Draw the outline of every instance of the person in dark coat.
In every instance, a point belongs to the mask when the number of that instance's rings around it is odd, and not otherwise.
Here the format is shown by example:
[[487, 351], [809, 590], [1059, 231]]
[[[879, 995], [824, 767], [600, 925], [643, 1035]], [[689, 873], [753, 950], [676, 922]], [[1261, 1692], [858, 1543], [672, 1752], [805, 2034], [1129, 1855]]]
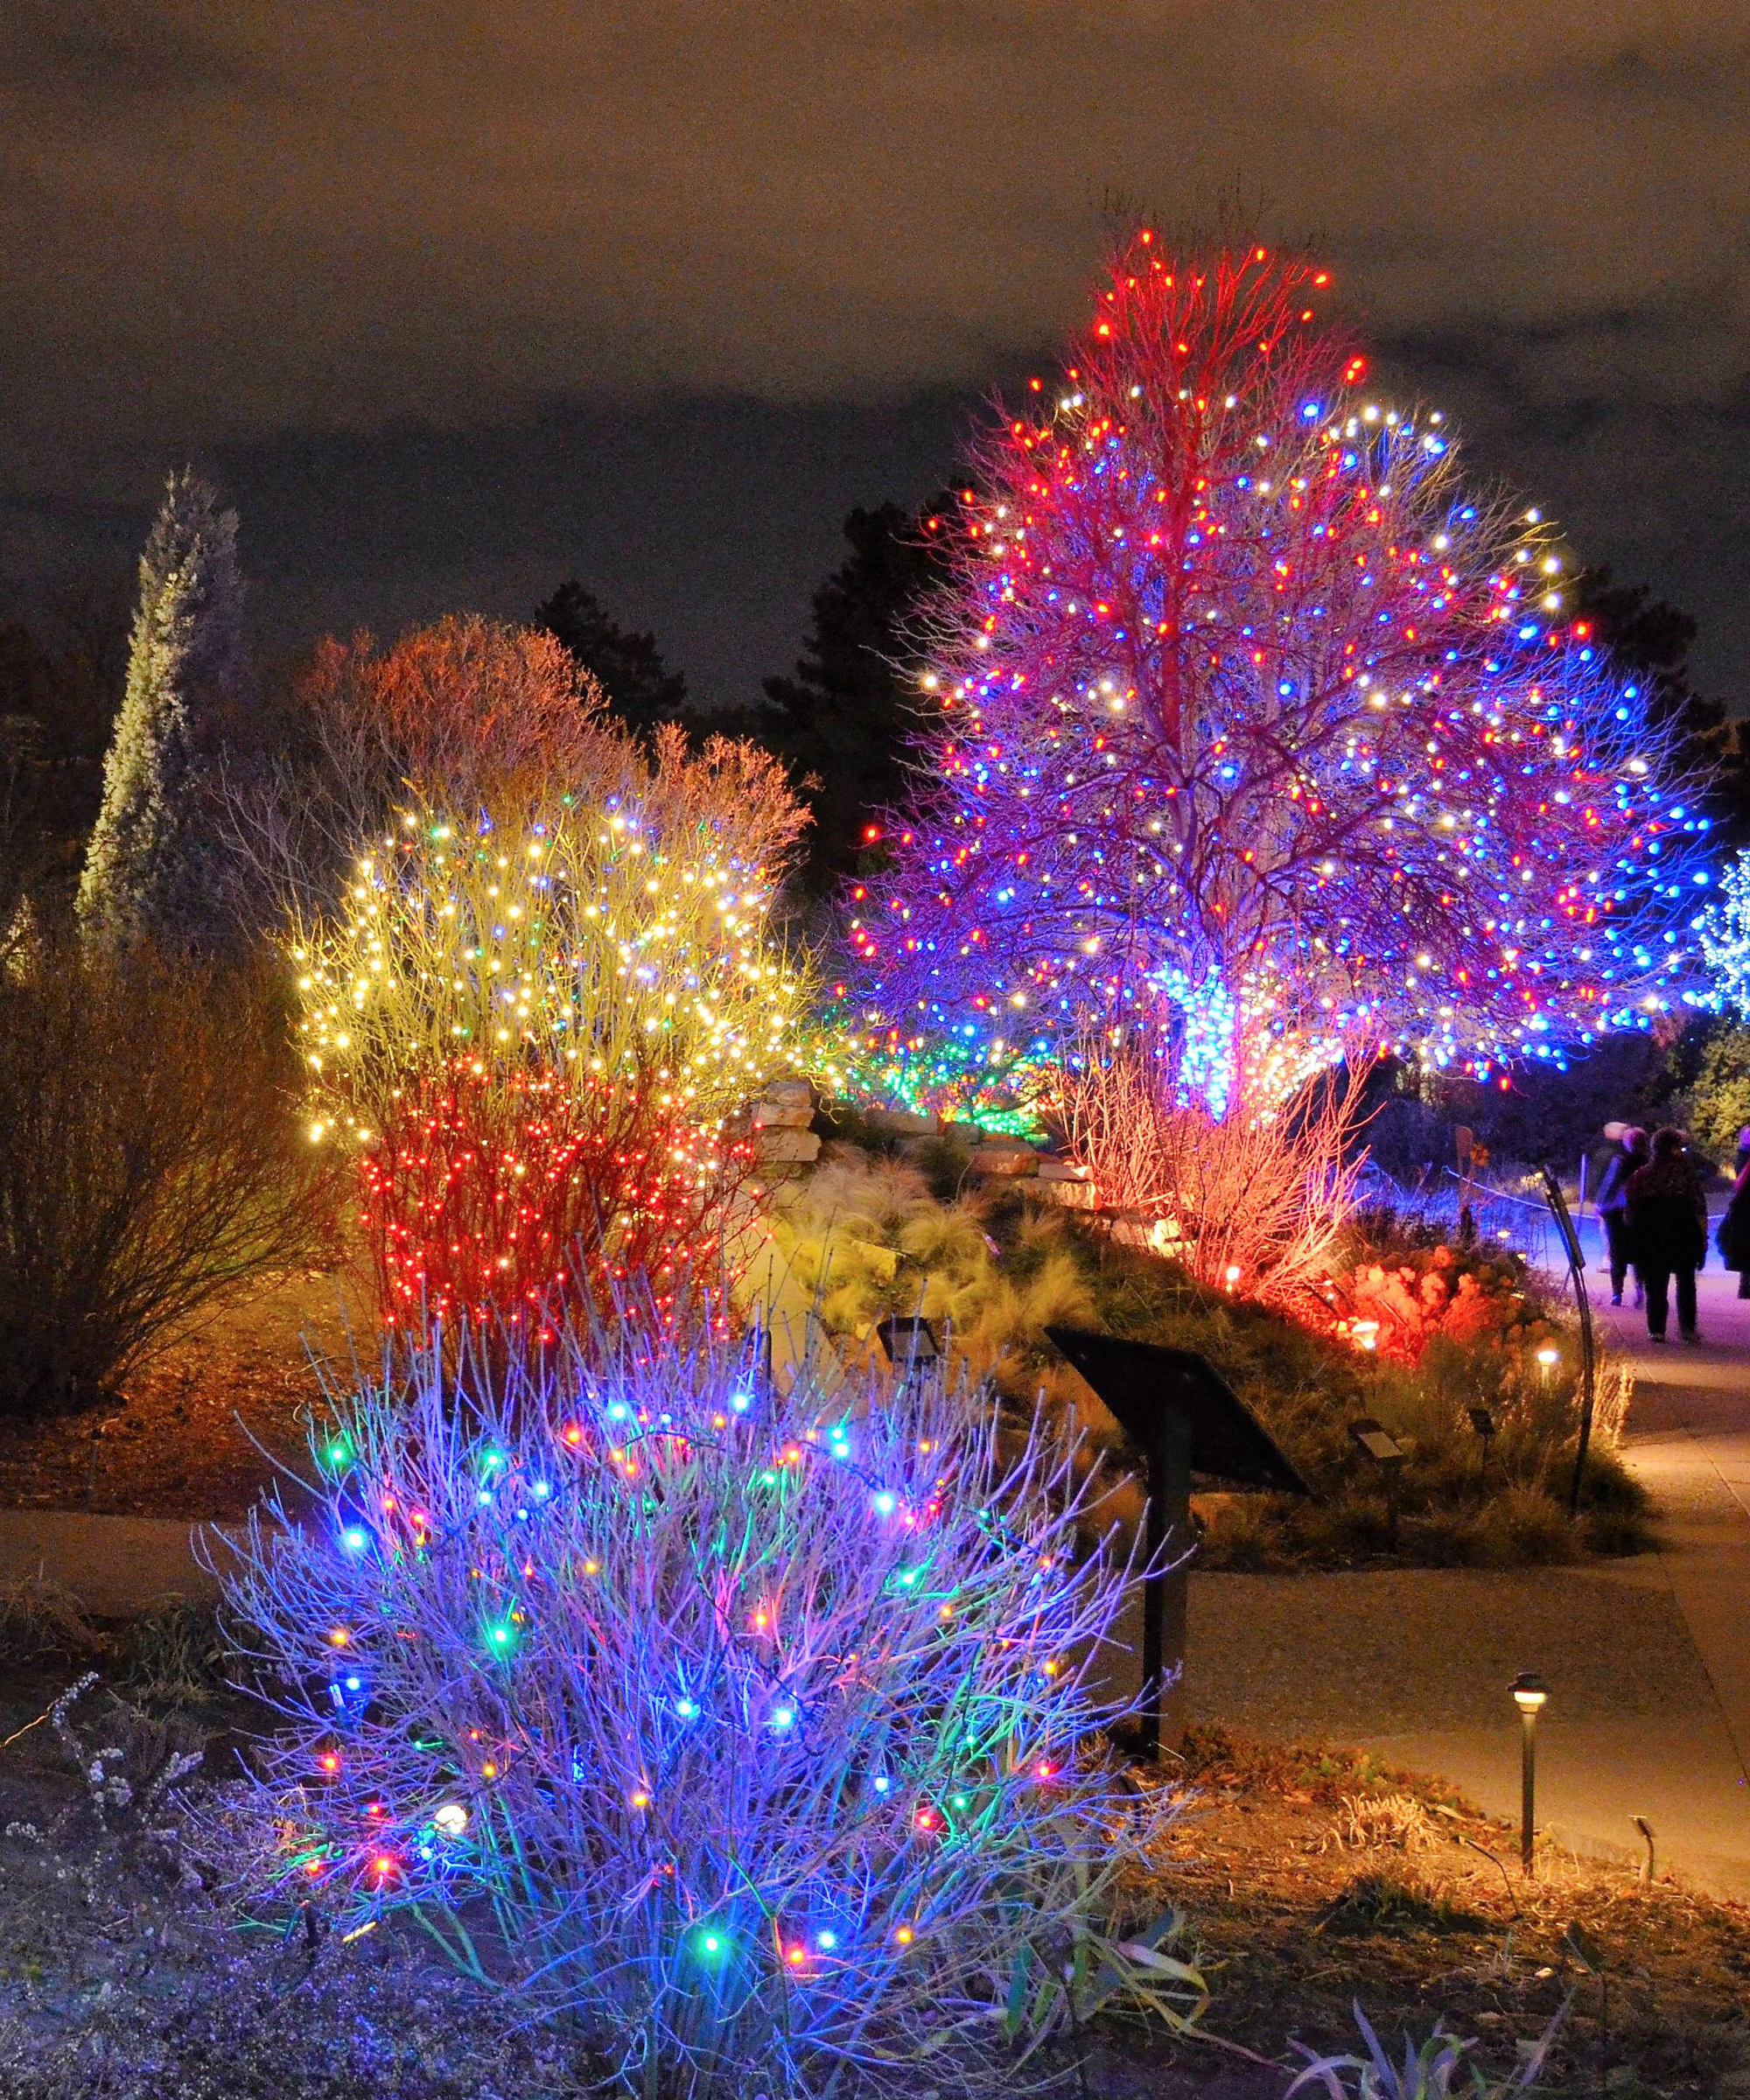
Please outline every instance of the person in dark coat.
[[1717, 1231], [1717, 1242], [1726, 1269], [1739, 1272], [1738, 1298], [1750, 1299], [1750, 1126], [1740, 1132], [1736, 1163], [1737, 1174], [1728, 1204]]
[[[1628, 1215], [1628, 1183], [1632, 1175], [1648, 1161], [1651, 1152], [1646, 1130], [1631, 1125], [1622, 1130], [1616, 1148], [1606, 1164], [1596, 1205], [1606, 1228], [1612, 1288], [1612, 1305], [1620, 1306], [1632, 1256]], [[1638, 1307], [1642, 1302], [1643, 1293], [1638, 1267], [1634, 1302]]]
[[1685, 1342], [1698, 1341], [1696, 1277], [1706, 1256], [1707, 1211], [1701, 1175], [1688, 1152], [1685, 1134], [1669, 1128], [1659, 1130], [1653, 1139], [1651, 1160], [1629, 1176], [1627, 1193], [1632, 1251], [1645, 1292], [1648, 1334], [1656, 1342], [1666, 1340], [1670, 1288], [1675, 1279], [1679, 1328]]

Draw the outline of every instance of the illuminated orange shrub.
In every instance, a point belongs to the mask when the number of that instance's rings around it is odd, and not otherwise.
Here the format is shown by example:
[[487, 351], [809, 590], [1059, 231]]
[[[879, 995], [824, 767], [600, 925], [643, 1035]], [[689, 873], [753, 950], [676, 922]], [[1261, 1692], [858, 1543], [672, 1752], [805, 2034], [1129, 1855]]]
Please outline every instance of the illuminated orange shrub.
[[1326, 1281], [1320, 1292], [1330, 1312], [1332, 1331], [1357, 1346], [1407, 1362], [1417, 1363], [1437, 1339], [1466, 1344], [1486, 1340], [1515, 1351], [1547, 1344], [1558, 1332], [1540, 1313], [1511, 1261], [1460, 1251], [1443, 1245], [1396, 1255], [1390, 1263], [1363, 1261]]
[[1138, 1029], [1120, 1040], [1089, 1033], [1056, 1078], [1056, 1108], [1071, 1158], [1087, 1172], [1101, 1208], [1128, 1214], [1152, 1250], [1177, 1262], [1202, 1284], [1236, 1296], [1293, 1310], [1317, 1306], [1316, 1287], [1328, 1269], [1340, 1230], [1354, 1204], [1364, 1108], [1359, 1071], [1345, 1068], [1282, 1104], [1256, 1107], [1241, 1096], [1220, 1119], [1194, 1093], [1180, 1085], [1173, 1048], [1158, 1033]]

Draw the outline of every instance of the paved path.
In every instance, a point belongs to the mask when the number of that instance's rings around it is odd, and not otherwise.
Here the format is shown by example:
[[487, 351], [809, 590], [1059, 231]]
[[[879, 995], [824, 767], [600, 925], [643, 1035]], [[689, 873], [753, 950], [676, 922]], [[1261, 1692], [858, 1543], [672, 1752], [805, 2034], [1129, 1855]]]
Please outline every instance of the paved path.
[[1504, 1686], [1519, 1669], [1541, 1670], [1552, 1690], [1540, 1727], [1539, 1820], [1575, 1848], [1634, 1859], [1642, 1849], [1629, 1816], [1645, 1815], [1656, 1831], [1660, 1859], [1726, 1893], [1750, 1897], [1750, 1305], [1734, 1299], [1734, 1278], [1703, 1276], [1701, 1348], [1652, 1347], [1639, 1315], [1603, 1307], [1600, 1321], [1636, 1362], [1637, 1387], [1626, 1456], [1656, 1498], [1664, 1544], [1659, 1553], [1615, 1564], [1523, 1572], [1413, 1571], [1318, 1577], [1198, 1576], [1192, 1578], [1190, 1711], [1276, 1733], [1302, 1732], [1365, 1745], [1396, 1760], [1444, 1774], [1494, 1813], [1518, 1814], [1518, 1722]]
[[1600, 1320], [1636, 1363], [1636, 1383], [1626, 1457], [1656, 1499], [1664, 1544], [1658, 1561], [1709, 1679], [1714, 1700], [1701, 1714], [1711, 1736], [1722, 1730], [1736, 1761], [1740, 1816], [1746, 1825], [1744, 1850], [1750, 1856], [1750, 1301], [1736, 1297], [1737, 1278], [1715, 1266], [1698, 1284], [1700, 1346], [1649, 1343], [1642, 1318], [1629, 1306], [1601, 1308]]

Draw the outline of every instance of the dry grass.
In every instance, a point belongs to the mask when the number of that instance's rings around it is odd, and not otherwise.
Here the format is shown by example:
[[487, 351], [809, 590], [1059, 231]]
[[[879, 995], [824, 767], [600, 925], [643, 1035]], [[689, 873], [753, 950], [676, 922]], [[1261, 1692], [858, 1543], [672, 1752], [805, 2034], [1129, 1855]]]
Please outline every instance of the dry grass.
[[88, 1658], [102, 1652], [107, 1643], [77, 1596], [60, 1583], [40, 1572], [0, 1584], [0, 1669], [15, 1670], [49, 1660], [69, 1661]]
[[1391, 1850], [1410, 1854], [1432, 1850], [1439, 1841], [1439, 1834], [1427, 1807], [1412, 1794], [1396, 1792], [1379, 1795], [1354, 1794], [1340, 1796], [1339, 1814], [1320, 1850], [1341, 1847], [1357, 1851]]

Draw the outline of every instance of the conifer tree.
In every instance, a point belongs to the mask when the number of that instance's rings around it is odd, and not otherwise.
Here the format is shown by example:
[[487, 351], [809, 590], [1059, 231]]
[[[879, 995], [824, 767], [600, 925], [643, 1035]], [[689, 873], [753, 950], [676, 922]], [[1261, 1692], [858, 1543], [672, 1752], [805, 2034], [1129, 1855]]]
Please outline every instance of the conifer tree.
[[815, 819], [802, 877], [808, 889], [825, 894], [857, 868], [871, 844], [870, 821], [902, 798], [907, 740], [917, 726], [915, 662], [924, 652], [921, 624], [931, 593], [947, 580], [958, 508], [956, 498], [940, 494], [914, 514], [892, 503], [853, 510], [844, 524], [850, 555], [815, 593], [808, 645], [791, 677], [768, 676], [752, 732], [785, 760], [807, 793]]
[[574, 578], [564, 582], [536, 608], [536, 621], [566, 649], [577, 663], [599, 684], [610, 710], [634, 732], [645, 735], [668, 723], [683, 721], [689, 713], [685, 675], [668, 669], [653, 633], [625, 630], [611, 619], [596, 597]]
[[79, 917], [89, 934], [116, 946], [150, 937], [179, 949], [211, 948], [222, 934], [220, 908], [200, 818], [203, 790], [213, 776], [225, 710], [238, 697], [242, 672], [242, 585], [235, 554], [237, 522], [210, 485], [191, 469], [172, 474], [143, 555], [123, 700], [105, 762], [102, 807], [92, 834], [78, 896]]

